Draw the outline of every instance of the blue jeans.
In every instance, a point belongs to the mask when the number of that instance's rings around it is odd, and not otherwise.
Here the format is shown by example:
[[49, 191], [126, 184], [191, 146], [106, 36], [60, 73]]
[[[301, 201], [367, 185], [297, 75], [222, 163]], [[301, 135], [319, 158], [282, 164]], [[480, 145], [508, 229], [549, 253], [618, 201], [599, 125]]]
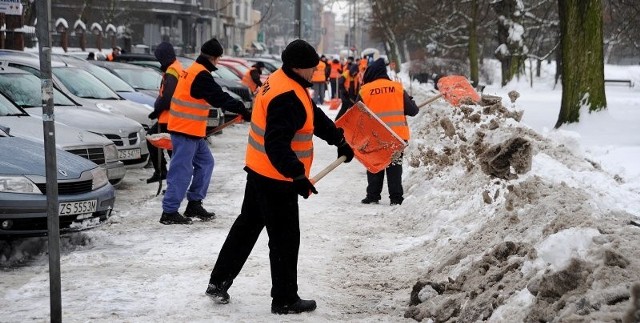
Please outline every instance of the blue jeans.
[[172, 133], [171, 138], [173, 147], [173, 151], [167, 175], [167, 188], [162, 203], [163, 211], [168, 213], [177, 212], [183, 199], [186, 195], [188, 201], [200, 201], [205, 198], [212, 174], [214, 163], [214, 159], [206, 140], [202, 138], [198, 139], [188, 137], [183, 135]]

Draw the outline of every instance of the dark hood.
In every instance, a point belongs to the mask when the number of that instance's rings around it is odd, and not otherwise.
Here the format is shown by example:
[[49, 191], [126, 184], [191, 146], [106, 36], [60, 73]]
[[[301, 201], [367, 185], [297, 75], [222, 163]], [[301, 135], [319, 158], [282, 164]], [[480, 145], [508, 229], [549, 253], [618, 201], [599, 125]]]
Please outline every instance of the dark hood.
[[385, 62], [383, 58], [379, 58], [371, 63], [369, 65], [365, 71], [363, 77], [363, 83], [365, 84], [373, 81], [377, 79], [383, 78], [390, 79], [387, 73], [386, 66]]
[[154, 52], [156, 59], [160, 62], [162, 71], [166, 71], [167, 68], [175, 61], [176, 57], [175, 52], [173, 47], [170, 43], [166, 42], [161, 42], [158, 46]]

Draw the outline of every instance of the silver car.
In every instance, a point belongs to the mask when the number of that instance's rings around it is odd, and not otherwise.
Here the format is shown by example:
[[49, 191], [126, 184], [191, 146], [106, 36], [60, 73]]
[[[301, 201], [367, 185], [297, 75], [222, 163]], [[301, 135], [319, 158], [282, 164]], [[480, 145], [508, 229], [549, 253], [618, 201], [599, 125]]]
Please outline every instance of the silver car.
[[[126, 168], [143, 168], [147, 163], [149, 154], [145, 138], [146, 132], [139, 123], [126, 117], [110, 113], [83, 108], [59, 91], [54, 88], [55, 117], [57, 121], [66, 125], [88, 131], [105, 137], [113, 142], [118, 150], [118, 159], [123, 162]], [[39, 78], [32, 74], [16, 68], [6, 67], [0, 69], [0, 91], [16, 104], [26, 110], [32, 116], [42, 116], [42, 104], [40, 95], [33, 95], [41, 92], [41, 83]]]
[[[0, 151], [2, 151], [2, 161], [0, 165], [0, 238], [22, 236], [47, 235], [47, 211], [46, 168], [43, 144], [20, 138], [11, 136], [8, 129], [0, 126]], [[57, 168], [58, 206], [59, 226], [61, 232], [85, 230], [96, 226], [110, 217], [115, 201], [115, 189], [109, 183], [104, 169], [88, 160], [58, 149], [56, 152]]]
[[[153, 123], [147, 116], [153, 111], [151, 107], [132, 102], [124, 99], [94, 76], [81, 68], [57, 61], [52, 61], [51, 63], [54, 85], [63, 93], [85, 108], [113, 113], [125, 116], [138, 122], [146, 129]], [[40, 65], [39, 58], [22, 55], [17, 55], [10, 53], [6, 53], [0, 56], [0, 66], [6, 66], [19, 68], [29, 72], [39, 77], [42, 76], [39, 69]]]
[[[99, 135], [75, 128], [56, 122], [55, 125], [55, 135], [56, 147], [63, 150], [85, 158], [97, 164], [106, 170], [108, 179], [112, 184], [117, 185], [124, 178], [126, 171], [123, 163], [118, 160], [118, 151], [114, 143], [107, 139]], [[40, 117], [31, 116], [25, 111], [17, 106], [3, 95], [0, 93], [0, 125], [7, 127], [11, 130], [12, 135], [18, 137], [44, 143], [43, 122]]]

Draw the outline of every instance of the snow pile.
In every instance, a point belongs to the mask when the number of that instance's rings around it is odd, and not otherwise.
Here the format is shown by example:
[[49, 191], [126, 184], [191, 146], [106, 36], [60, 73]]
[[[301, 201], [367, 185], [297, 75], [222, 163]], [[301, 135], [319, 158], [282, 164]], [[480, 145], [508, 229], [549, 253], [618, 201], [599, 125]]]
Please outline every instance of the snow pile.
[[485, 96], [480, 104], [454, 107], [443, 102], [426, 107], [411, 121], [412, 139], [406, 153], [409, 167], [405, 169], [405, 186], [410, 194], [405, 201], [403, 218], [428, 237], [420, 249], [424, 250], [425, 274], [415, 283], [405, 317], [436, 322], [470, 322], [485, 320], [496, 322], [589, 321], [613, 321], [621, 319], [628, 310], [633, 316], [638, 307], [630, 308], [630, 286], [640, 280], [640, 253], [636, 245], [640, 235], [638, 228], [630, 224], [634, 215], [624, 211], [625, 198], [634, 199], [621, 186], [620, 175], [606, 173], [595, 163], [582, 156], [570, 133], [555, 132], [556, 138], [547, 138], [520, 123], [522, 112], [513, 107], [518, 94], [513, 92], [511, 108], [504, 107], [499, 97]]

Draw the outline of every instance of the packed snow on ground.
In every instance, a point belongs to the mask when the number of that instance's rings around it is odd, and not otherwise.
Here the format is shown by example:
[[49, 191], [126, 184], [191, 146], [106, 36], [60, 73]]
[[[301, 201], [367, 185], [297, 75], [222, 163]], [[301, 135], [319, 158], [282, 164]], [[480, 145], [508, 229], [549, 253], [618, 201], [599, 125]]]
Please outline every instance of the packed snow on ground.
[[[545, 321], [604, 322], [620, 321], [631, 308], [631, 298], [638, 297], [640, 285], [630, 294], [631, 285], [640, 282], [640, 226], [640, 168], [637, 161], [640, 156], [640, 88], [607, 85], [608, 110], [592, 114], [582, 111], [580, 123], [553, 130], [560, 106], [561, 88], [552, 84], [553, 66], [546, 66], [545, 75], [534, 80], [533, 89], [525, 78], [503, 87], [487, 85], [484, 102], [454, 107], [441, 100], [425, 107], [410, 122], [412, 137], [404, 159], [405, 202], [400, 206], [390, 206], [386, 195], [379, 205], [362, 205], [366, 184], [365, 168], [356, 161], [341, 165], [315, 185], [320, 193], [300, 202], [301, 241], [298, 278], [300, 296], [318, 301], [316, 312], [281, 317], [270, 313], [270, 278], [267, 237], [264, 232], [230, 291], [231, 303], [216, 305], [203, 294], [218, 252], [242, 204], [245, 176], [242, 170], [248, 125], [235, 125], [210, 140], [216, 163], [205, 207], [216, 212], [217, 220], [185, 226], [159, 224], [162, 196], [155, 197], [156, 185], [143, 183], [151, 174], [151, 169], [130, 170], [118, 191], [114, 214], [103, 226], [61, 238], [62, 317], [65, 322], [316, 322], [339, 321], [362, 322], [410, 322], [416, 320], [439, 322], [538, 322]], [[48, 321], [49, 317], [49, 280], [46, 239], [32, 238], [0, 243], [0, 322]], [[336, 149], [317, 139], [313, 175], [336, 159]], [[411, 83], [401, 74], [418, 103], [437, 93], [430, 85]], [[640, 78], [640, 67], [606, 67], [609, 77]], [[328, 115], [333, 118], [337, 112], [325, 106]]]

